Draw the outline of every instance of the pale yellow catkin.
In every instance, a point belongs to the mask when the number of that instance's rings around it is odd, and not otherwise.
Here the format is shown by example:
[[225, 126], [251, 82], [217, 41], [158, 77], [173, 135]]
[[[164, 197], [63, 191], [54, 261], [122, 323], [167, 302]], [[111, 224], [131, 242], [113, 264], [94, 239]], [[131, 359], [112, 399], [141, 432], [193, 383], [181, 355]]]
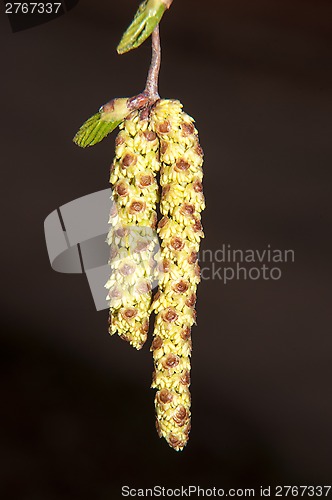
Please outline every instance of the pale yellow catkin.
[[111, 227], [107, 240], [110, 246], [110, 258], [109, 263], [111, 270], [110, 278], [106, 284], [110, 306], [109, 334], [117, 334], [137, 349], [141, 349], [146, 340], [148, 331], [151, 300], [151, 287], [153, 268], [155, 263], [153, 259], [154, 244], [153, 233], [157, 221], [156, 206], [159, 200], [158, 185], [156, 179], [156, 175], [160, 168], [159, 155], [159, 140], [156, 134], [152, 129], [149, 116], [139, 111], [133, 111], [120, 126], [120, 131], [116, 139], [115, 157], [111, 168], [110, 181], [113, 188], [113, 194], [114, 202], [109, 221]]
[[159, 436], [165, 438], [170, 446], [177, 450], [182, 450], [187, 443], [191, 424], [191, 415], [190, 408], [191, 398], [189, 389], [190, 381], [191, 328], [195, 321], [196, 288], [200, 280], [200, 270], [197, 260], [200, 239], [204, 236], [202, 229], [200, 214], [205, 206], [202, 190], [202, 173], [203, 153], [199, 144], [197, 131], [191, 117], [182, 111], [182, 104], [176, 100], [159, 100], [151, 111], [151, 125], [160, 142], [160, 184], [162, 188], [160, 207], [162, 218], [157, 226], [161, 244], [161, 250], [158, 261], [159, 271], [159, 289], [150, 308], [156, 315], [152, 347], [154, 362], [154, 371], [152, 387], [158, 389], [155, 397], [156, 425]]

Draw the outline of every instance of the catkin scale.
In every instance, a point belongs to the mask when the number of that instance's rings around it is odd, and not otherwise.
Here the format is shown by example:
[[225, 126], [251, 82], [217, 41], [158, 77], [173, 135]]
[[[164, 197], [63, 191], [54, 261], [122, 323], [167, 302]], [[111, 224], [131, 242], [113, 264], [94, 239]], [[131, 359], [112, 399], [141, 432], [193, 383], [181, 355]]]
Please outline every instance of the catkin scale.
[[195, 323], [196, 317], [195, 307], [197, 285], [201, 279], [197, 258], [200, 239], [204, 236], [201, 224], [200, 213], [204, 208], [204, 198], [202, 192], [202, 173], [203, 153], [198, 141], [198, 135], [193, 123], [193, 119], [183, 112], [181, 102], [174, 100], [158, 100], [152, 111], [151, 124], [160, 141], [160, 184], [162, 188], [160, 207], [162, 217], [158, 225], [158, 232], [161, 243], [161, 251], [158, 259], [159, 279], [159, 289], [154, 298], [151, 308], [155, 313], [154, 339], [151, 348], [154, 360], [154, 370], [152, 387], [157, 389], [155, 400], [157, 431], [160, 437], [164, 437], [170, 446], [176, 450], [182, 450], [188, 440], [191, 424], [190, 401], [190, 376], [191, 326]]
[[159, 195], [156, 175], [160, 168], [159, 155], [159, 141], [156, 134], [151, 128], [149, 117], [139, 111], [133, 111], [120, 126], [120, 131], [115, 142], [115, 157], [111, 167], [110, 182], [113, 188], [114, 205], [109, 218], [110, 229], [107, 240], [110, 246], [110, 260], [111, 276], [105, 286], [108, 290], [108, 299], [110, 303], [109, 333], [112, 335], [116, 333], [134, 347], [140, 349], [146, 341], [149, 324], [149, 310], [151, 302], [151, 284], [154, 262], [152, 258], [154, 243], [151, 230], [155, 228], [157, 219], [156, 208]]

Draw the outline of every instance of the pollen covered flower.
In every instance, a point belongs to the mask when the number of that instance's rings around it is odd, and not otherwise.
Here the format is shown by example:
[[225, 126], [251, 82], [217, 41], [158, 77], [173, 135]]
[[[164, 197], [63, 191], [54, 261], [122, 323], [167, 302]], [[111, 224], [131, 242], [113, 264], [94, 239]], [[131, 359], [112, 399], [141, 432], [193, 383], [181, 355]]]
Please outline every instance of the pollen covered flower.
[[159, 436], [165, 438], [170, 446], [176, 450], [182, 450], [187, 443], [190, 430], [190, 376], [191, 328], [196, 319], [195, 305], [197, 284], [200, 280], [200, 272], [197, 260], [200, 239], [204, 236], [201, 223], [200, 213], [205, 207], [202, 191], [202, 173], [203, 153], [199, 144], [197, 131], [191, 117], [182, 111], [182, 104], [176, 100], [159, 100], [152, 109], [151, 118], [152, 127], [160, 141], [160, 184], [162, 188], [160, 204], [161, 219], [157, 229], [161, 243], [161, 250], [158, 256], [159, 288], [151, 306], [156, 315], [154, 330], [154, 338], [151, 348], [154, 360], [154, 372], [152, 385], [157, 391], [155, 398], [156, 417], [156, 425]]
[[110, 179], [113, 189], [114, 207], [109, 217], [110, 230], [107, 240], [110, 246], [110, 261], [111, 275], [106, 285], [110, 309], [109, 334], [117, 333], [122, 338], [139, 350], [146, 341], [148, 331], [151, 299], [151, 284], [155, 263], [153, 256], [156, 243], [153, 232], [156, 226], [157, 218], [156, 209], [159, 193], [156, 175], [160, 168], [159, 155], [159, 140], [156, 133], [152, 129], [149, 117], [139, 111], [133, 111], [120, 126], [120, 131], [116, 139], [115, 157], [111, 168]]

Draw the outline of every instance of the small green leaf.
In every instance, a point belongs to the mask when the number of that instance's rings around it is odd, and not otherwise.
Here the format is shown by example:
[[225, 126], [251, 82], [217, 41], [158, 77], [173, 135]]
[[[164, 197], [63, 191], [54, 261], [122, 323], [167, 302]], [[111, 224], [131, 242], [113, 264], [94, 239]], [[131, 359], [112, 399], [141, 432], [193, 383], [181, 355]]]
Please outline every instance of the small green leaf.
[[160, 21], [166, 9], [166, 4], [161, 0], [145, 0], [139, 7], [133, 21], [124, 34], [117, 48], [117, 53], [122, 54], [136, 48], [142, 44], [151, 34]]
[[118, 121], [105, 121], [101, 119], [101, 113], [99, 112], [91, 117], [84, 123], [76, 134], [73, 140], [77, 145], [83, 148], [94, 145], [102, 140], [120, 124], [122, 120]]
[[80, 128], [73, 140], [77, 145], [84, 148], [90, 146], [95, 145], [103, 139], [119, 125], [131, 111], [128, 105], [128, 98], [116, 98], [111, 101], [100, 108], [99, 112], [88, 119]]

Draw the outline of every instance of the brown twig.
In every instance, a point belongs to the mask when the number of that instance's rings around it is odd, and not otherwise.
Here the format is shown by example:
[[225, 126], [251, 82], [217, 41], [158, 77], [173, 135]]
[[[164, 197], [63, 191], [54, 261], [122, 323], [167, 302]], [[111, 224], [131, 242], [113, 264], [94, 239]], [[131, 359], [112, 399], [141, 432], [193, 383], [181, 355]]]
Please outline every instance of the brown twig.
[[152, 34], [152, 55], [151, 62], [147, 78], [145, 89], [143, 93], [148, 96], [149, 100], [152, 104], [160, 98], [158, 92], [158, 81], [161, 59], [161, 51], [159, 30], [159, 26], [157, 25]]
[[152, 52], [151, 61], [146, 82], [145, 88], [143, 92], [133, 97], [128, 100], [128, 109], [135, 110], [145, 108], [151, 108], [154, 103], [160, 98], [158, 91], [158, 81], [161, 59], [161, 51], [159, 30], [159, 26], [157, 26], [152, 33]]

